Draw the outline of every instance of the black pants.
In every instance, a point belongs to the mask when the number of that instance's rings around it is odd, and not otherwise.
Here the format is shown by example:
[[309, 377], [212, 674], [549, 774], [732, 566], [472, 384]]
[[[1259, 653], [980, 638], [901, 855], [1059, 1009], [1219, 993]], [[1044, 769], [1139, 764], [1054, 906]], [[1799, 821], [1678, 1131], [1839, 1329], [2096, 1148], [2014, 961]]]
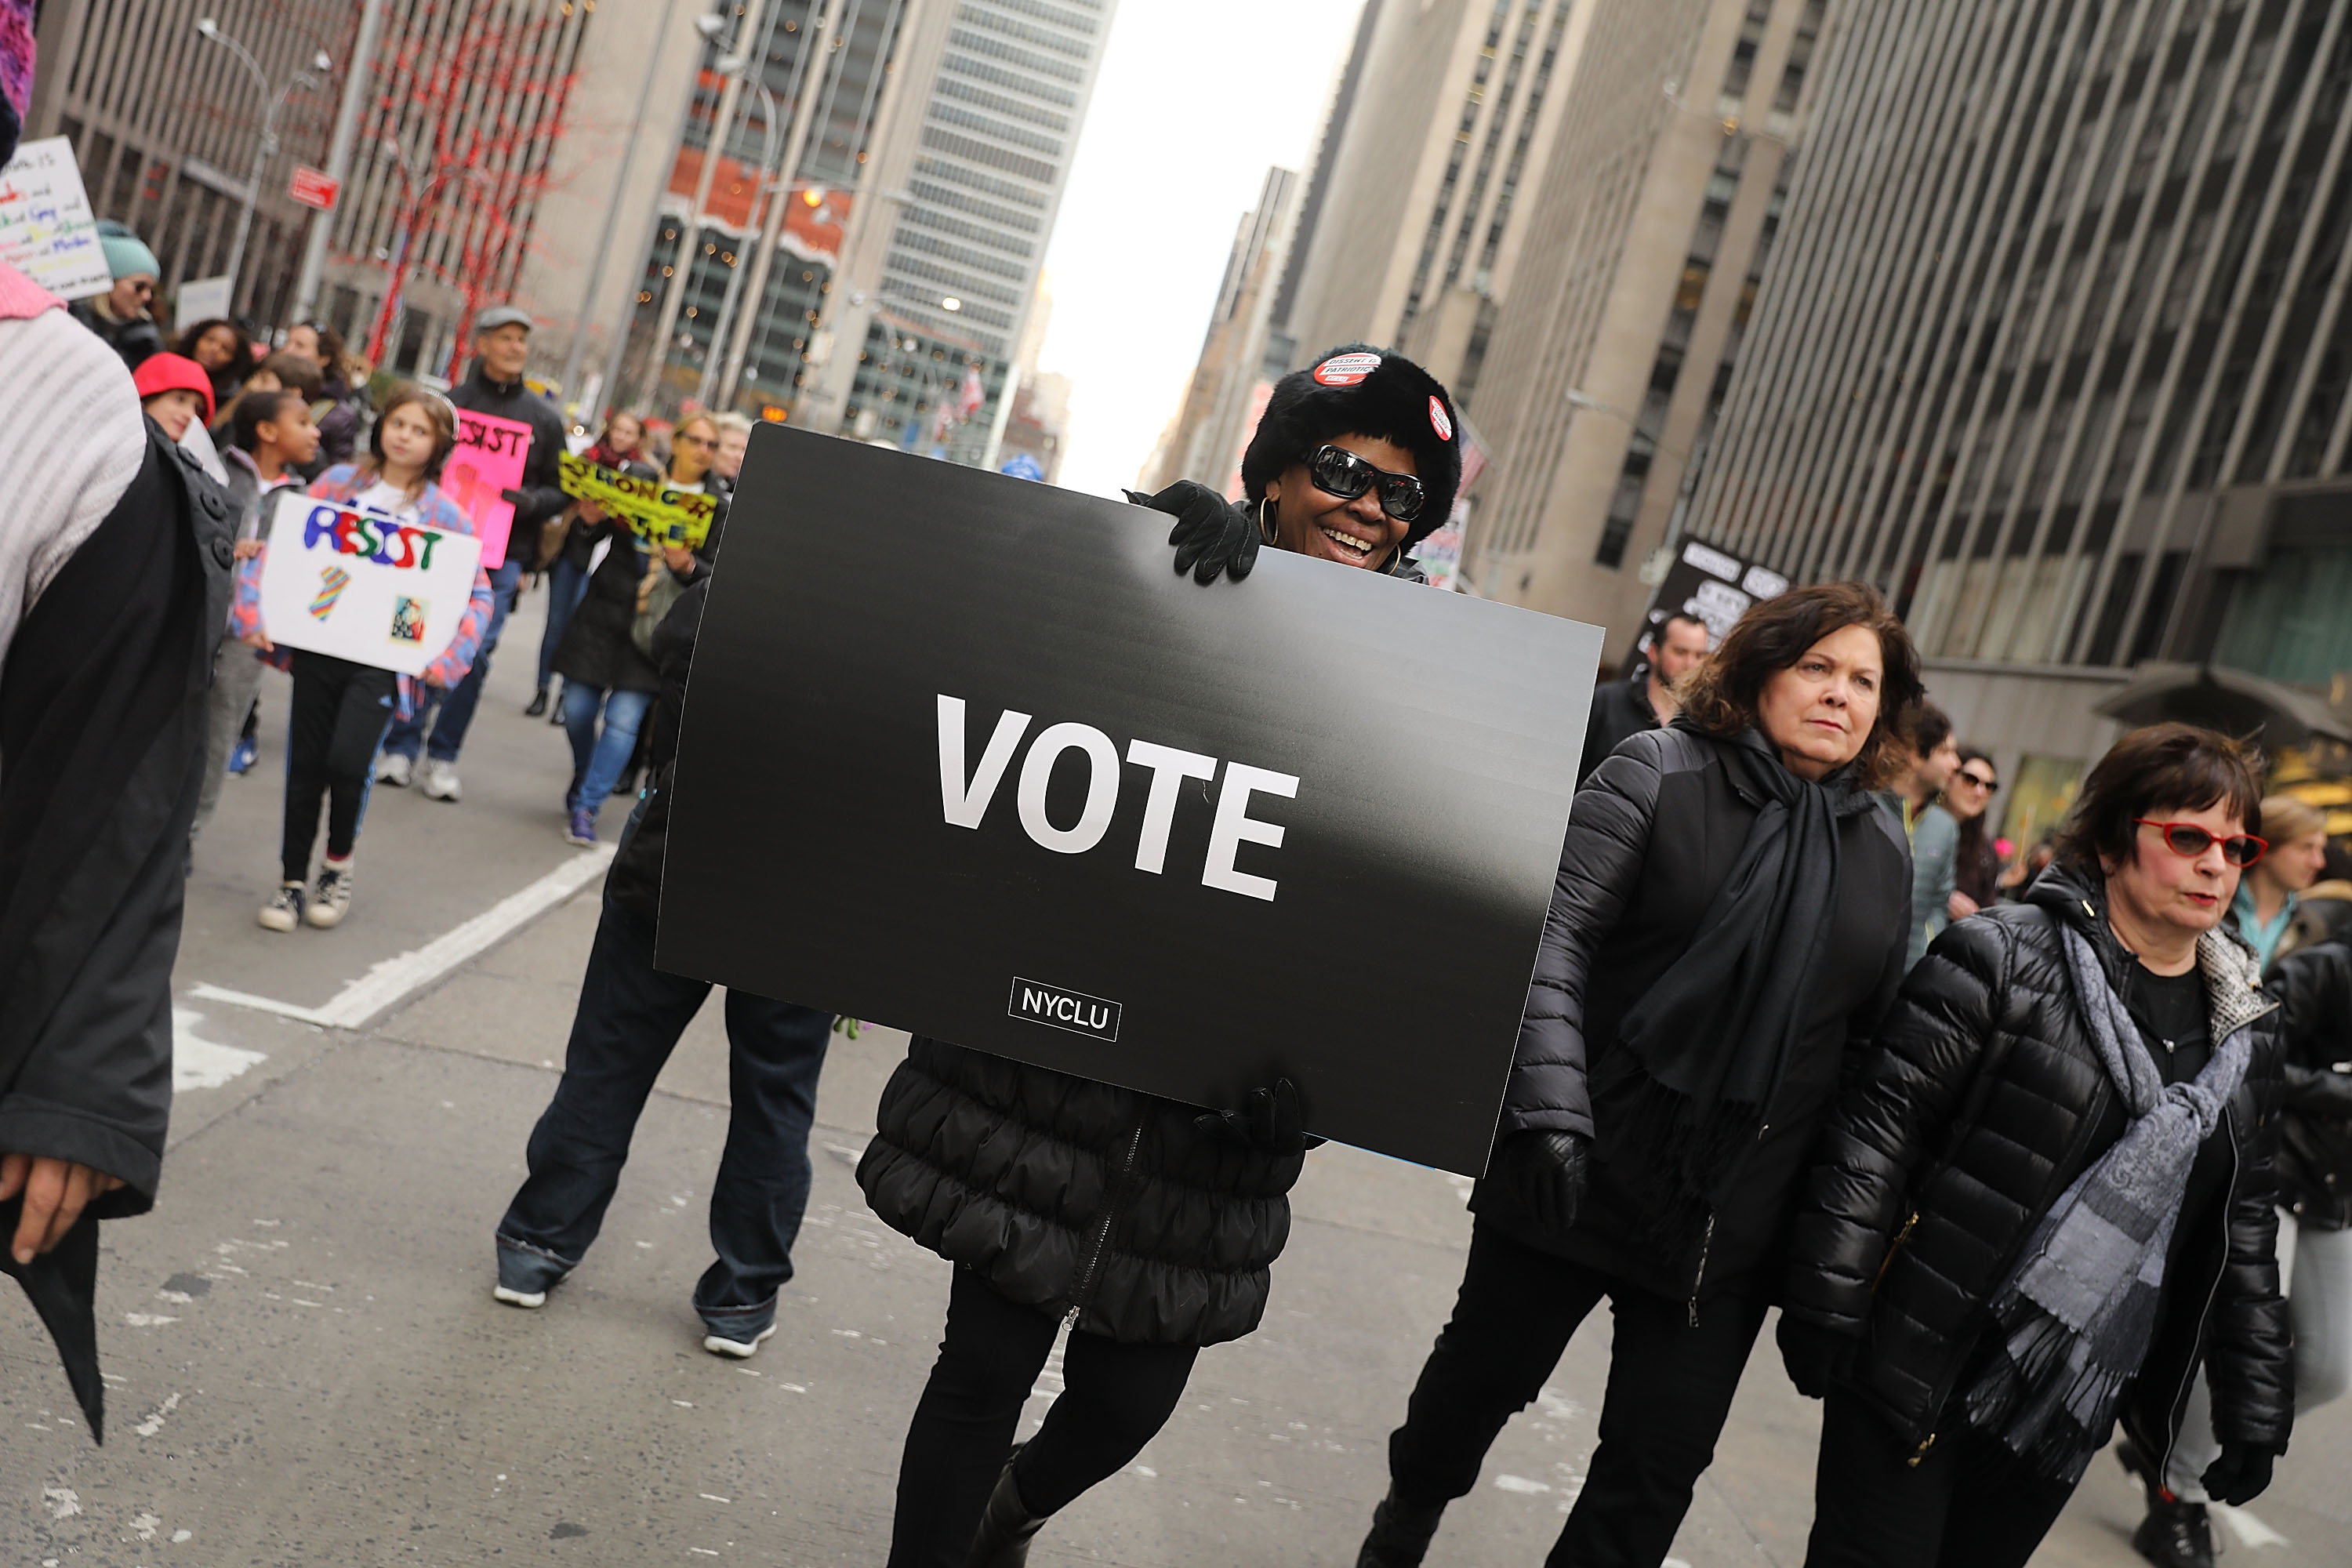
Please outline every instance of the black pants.
[[[940, 1352], [911, 1421], [899, 1477], [889, 1568], [964, 1568], [984, 1506], [1010, 1452], [1021, 1411], [1051, 1352], [1059, 1325], [1047, 1311], [1007, 1300], [975, 1270], [957, 1268]], [[1014, 1468], [1015, 1488], [1031, 1512], [1051, 1514], [1130, 1462], [1166, 1423], [1182, 1393], [1198, 1350], [1192, 1345], [1120, 1343], [1093, 1333], [1072, 1332], [1065, 1351], [1063, 1393], [1055, 1399], [1038, 1435], [1023, 1447]]]
[[1807, 1568], [2023, 1568], [2063, 1510], [2075, 1487], [2042, 1476], [2021, 1464], [1999, 1443], [1960, 1427], [1943, 1432], [1915, 1468], [1909, 1462], [1914, 1451], [1885, 1421], [1855, 1395], [1834, 1388], [1826, 1399], [1817, 1469], [1815, 1519], [1805, 1561]]
[[1474, 1489], [1486, 1451], [1509, 1417], [1534, 1401], [1579, 1325], [1603, 1296], [1610, 1298], [1615, 1331], [1597, 1447], [1576, 1504], [1547, 1561], [1548, 1568], [1655, 1568], [1665, 1557], [1713, 1450], [1767, 1308], [1761, 1300], [1723, 1296], [1703, 1302], [1694, 1329], [1686, 1302], [1660, 1298], [1517, 1242], [1483, 1223], [1477, 1226], [1454, 1312], [1439, 1337], [1411, 1398], [1406, 1423], [1391, 1436], [1390, 1470], [1397, 1495], [1409, 1503], [1433, 1507], [1465, 1496]]
[[[576, 1267], [595, 1238], [618, 1184], [636, 1122], [664, 1064], [712, 989], [711, 984], [656, 971], [653, 931], [608, 900], [604, 903], [577, 1007], [562, 1078], [527, 1146], [528, 1176], [497, 1228], [502, 1283], [540, 1289]], [[693, 1304], [711, 1332], [748, 1342], [774, 1321], [778, 1290], [794, 1274], [791, 1255], [812, 1184], [807, 1146], [817, 1084], [830, 1036], [832, 1014], [730, 988], [724, 1004], [730, 1045], [730, 1122], [709, 1203], [709, 1233], [717, 1258], [698, 1283]]]
[[374, 757], [392, 716], [397, 679], [393, 672], [306, 650], [294, 650], [282, 847], [283, 876], [289, 882], [307, 881], [323, 796], [328, 801], [328, 855], [338, 859], [351, 855], [365, 806]]

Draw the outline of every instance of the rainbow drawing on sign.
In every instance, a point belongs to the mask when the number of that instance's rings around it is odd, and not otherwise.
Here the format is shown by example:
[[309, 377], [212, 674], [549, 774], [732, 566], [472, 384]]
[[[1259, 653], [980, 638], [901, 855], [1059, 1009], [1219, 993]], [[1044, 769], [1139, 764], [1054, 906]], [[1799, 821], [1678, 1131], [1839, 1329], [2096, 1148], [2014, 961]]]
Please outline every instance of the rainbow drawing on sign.
[[331, 565], [322, 570], [319, 591], [309, 607], [311, 616], [322, 622], [328, 617], [344, 590], [352, 581], [351, 574], [339, 566]]

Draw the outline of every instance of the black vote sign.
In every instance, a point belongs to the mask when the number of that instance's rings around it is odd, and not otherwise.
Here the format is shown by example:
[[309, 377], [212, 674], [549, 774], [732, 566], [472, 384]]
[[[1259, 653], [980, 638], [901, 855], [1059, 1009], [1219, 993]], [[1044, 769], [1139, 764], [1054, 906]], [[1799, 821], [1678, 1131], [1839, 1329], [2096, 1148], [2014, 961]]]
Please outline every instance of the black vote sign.
[[1226, 1109], [1284, 1074], [1298, 1083], [1315, 1132], [1467, 1174], [1484, 1170], [1560, 850], [1601, 636], [1600, 629], [1269, 550], [1247, 581], [1202, 586], [1174, 574], [1162, 513], [766, 424], [754, 432], [700, 633], [682, 726], [657, 943], [659, 966], [1194, 1104]]

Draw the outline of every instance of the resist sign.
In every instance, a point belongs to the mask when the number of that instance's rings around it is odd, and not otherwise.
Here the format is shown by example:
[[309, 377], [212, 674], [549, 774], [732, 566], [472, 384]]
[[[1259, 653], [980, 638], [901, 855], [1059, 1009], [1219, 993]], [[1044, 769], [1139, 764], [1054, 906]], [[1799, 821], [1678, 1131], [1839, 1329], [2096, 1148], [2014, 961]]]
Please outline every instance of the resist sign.
[[681, 731], [656, 949], [660, 967], [1194, 1104], [1224, 1109], [1282, 1075], [1299, 1084], [1315, 1132], [1470, 1174], [1484, 1170], [1560, 850], [1601, 634], [1595, 628], [1269, 550], [1246, 582], [1202, 586], [1174, 574], [1161, 513], [772, 425], [755, 429], [702, 625]]
[[467, 609], [481, 555], [478, 540], [465, 534], [419, 527], [362, 508], [312, 498], [293, 488], [275, 491], [268, 500], [268, 547], [261, 568], [261, 607], [264, 631], [276, 644], [323, 653], [413, 676], [419, 675], [449, 647]]

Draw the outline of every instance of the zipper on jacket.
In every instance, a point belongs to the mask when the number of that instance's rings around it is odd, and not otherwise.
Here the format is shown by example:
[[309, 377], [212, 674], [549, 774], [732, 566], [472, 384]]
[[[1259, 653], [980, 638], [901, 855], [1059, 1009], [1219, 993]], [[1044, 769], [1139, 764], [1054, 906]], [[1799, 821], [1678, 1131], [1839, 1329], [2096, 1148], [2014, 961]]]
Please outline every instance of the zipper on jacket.
[[1701, 1246], [1687, 1305], [1688, 1326], [1695, 1331], [1698, 1326], [1699, 1292], [1703, 1282], [1717, 1222], [1717, 1214], [1710, 1210], [1703, 1230]]
[[[1907, 1242], [1919, 1222], [1920, 1213], [1915, 1209], [1910, 1214], [1897, 1232], [1879, 1267], [1874, 1280], [1873, 1291], [1874, 1295], [1893, 1263], [1896, 1255]], [[1924, 1182], [1920, 1186], [1923, 1193], [1927, 1187]]]
[[[2220, 1130], [2228, 1142], [2233, 1163], [2221, 1206], [2221, 1258], [2197, 1319], [2197, 1339], [2200, 1345], [2221, 1283], [2230, 1271], [2230, 1228], [2241, 1167], [2231, 1105], [2223, 1104]], [[2163, 1453], [2154, 1461], [2153, 1471], [2158, 1479], [2165, 1475], [2177, 1443], [2181, 1413], [2205, 1358], [2200, 1354], [2192, 1354], [2189, 1368], [2168, 1405], [2168, 1431]]]
[[1144, 1117], [1139, 1116], [1127, 1141], [1125, 1150], [1115, 1168], [1114, 1178], [1095, 1226], [1088, 1251], [1073, 1283], [1069, 1307], [1064, 1318], [1064, 1328], [1074, 1330], [1084, 1309], [1090, 1300], [1114, 1223], [1136, 1163], [1146, 1124]]

